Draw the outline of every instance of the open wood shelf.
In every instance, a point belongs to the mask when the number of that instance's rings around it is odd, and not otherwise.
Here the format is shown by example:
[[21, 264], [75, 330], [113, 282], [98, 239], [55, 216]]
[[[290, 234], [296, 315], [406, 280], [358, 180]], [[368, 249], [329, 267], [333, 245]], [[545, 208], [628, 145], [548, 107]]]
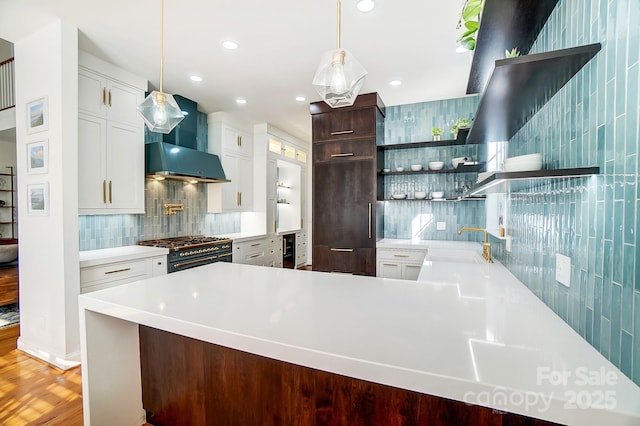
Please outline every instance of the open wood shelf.
[[475, 196], [487, 194], [517, 192], [527, 186], [533, 181], [550, 181], [556, 179], [585, 177], [599, 174], [599, 167], [585, 167], [583, 168], [572, 168], [516, 172], [497, 172], [476, 185], [467, 192], [465, 196]]
[[379, 151], [422, 148], [433, 148], [450, 146], [461, 145], [465, 145], [469, 129], [462, 129], [458, 134], [457, 139], [434, 141], [430, 141], [414, 142], [394, 144], [377, 145], [377, 150]]
[[485, 0], [470, 72], [466, 94], [481, 93], [484, 89], [493, 69], [495, 60], [504, 58], [505, 50], [516, 48], [524, 55], [528, 54], [532, 45], [558, 2], [558, 0]]
[[482, 97], [467, 142], [473, 144], [501, 141], [507, 141], [587, 63], [600, 51], [602, 45], [598, 43], [588, 45], [507, 59], [497, 60], [493, 72]]
[[388, 201], [392, 202], [405, 201], [416, 201], [439, 202], [451, 202], [466, 201], [470, 201], [485, 200], [485, 196], [481, 195], [479, 196], [468, 196], [464, 197], [444, 198], [436, 199], [432, 198], [418, 199], [414, 198], [394, 199], [380, 199], [377, 201]]

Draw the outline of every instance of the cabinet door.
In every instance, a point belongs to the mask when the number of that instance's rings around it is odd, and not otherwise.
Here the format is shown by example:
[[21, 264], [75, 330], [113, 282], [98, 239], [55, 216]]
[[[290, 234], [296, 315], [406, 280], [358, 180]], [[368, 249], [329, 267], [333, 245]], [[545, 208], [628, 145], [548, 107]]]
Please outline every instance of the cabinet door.
[[137, 111], [137, 107], [142, 101], [143, 92], [130, 86], [111, 81], [107, 85], [107, 102], [108, 108], [107, 112], [109, 121], [136, 126], [142, 126], [142, 120]]
[[370, 161], [342, 161], [338, 162], [317, 163], [314, 168], [313, 184], [314, 202], [313, 235], [314, 240], [313, 245], [322, 245], [332, 248], [347, 248], [368, 247], [375, 248], [375, 164]]
[[84, 114], [79, 114], [78, 125], [78, 201], [80, 212], [83, 213], [83, 209], [104, 209], [106, 205], [107, 194], [106, 169], [106, 143], [107, 137], [106, 120], [104, 119]]
[[78, 78], [78, 106], [79, 112], [90, 114], [105, 118], [107, 114], [107, 83], [105, 78], [86, 69], [80, 68]]
[[318, 114], [312, 115], [312, 122], [313, 140], [332, 140], [365, 137], [375, 137], [376, 129], [376, 108], [365, 108], [367, 109], [347, 110], [335, 110], [328, 113]]
[[235, 154], [248, 157], [252, 157], [253, 153], [253, 143], [252, 136], [246, 133], [225, 125], [222, 125], [222, 149]]
[[222, 184], [221, 188], [222, 194], [221, 206], [223, 211], [251, 211], [252, 206], [253, 188], [253, 163], [252, 159], [237, 155], [224, 152], [221, 157], [221, 161], [227, 177], [232, 182]]
[[397, 262], [392, 262], [381, 260], [377, 262], [377, 274], [376, 276], [384, 278], [401, 279], [403, 278], [402, 273], [402, 264]]
[[376, 157], [376, 146], [373, 140], [370, 139], [366, 140], [359, 140], [331, 142], [314, 143], [313, 150], [313, 159], [314, 163], [329, 161], [357, 161], [365, 159], [375, 161]]
[[422, 264], [408, 264], [408, 263], [402, 265], [402, 278], [406, 280], [417, 280], [418, 277], [420, 273], [422, 266]]
[[313, 256], [312, 267], [314, 271], [349, 273], [360, 275], [376, 276], [376, 257], [375, 248], [369, 248], [339, 249], [323, 246], [313, 245], [312, 252]]
[[144, 213], [144, 146], [141, 127], [112, 122], [107, 128], [107, 205], [109, 209], [123, 209], [130, 213]]

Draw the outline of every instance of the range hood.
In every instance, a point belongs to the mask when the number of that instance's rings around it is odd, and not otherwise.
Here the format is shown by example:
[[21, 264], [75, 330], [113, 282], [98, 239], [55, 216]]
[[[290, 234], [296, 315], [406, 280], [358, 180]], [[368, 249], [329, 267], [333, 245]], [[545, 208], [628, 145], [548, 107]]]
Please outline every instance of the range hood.
[[230, 182], [226, 177], [218, 156], [182, 146], [161, 142], [154, 142], [145, 144], [145, 153], [146, 175], [158, 179], [177, 179], [185, 181], [194, 181], [206, 183], [215, 183]]

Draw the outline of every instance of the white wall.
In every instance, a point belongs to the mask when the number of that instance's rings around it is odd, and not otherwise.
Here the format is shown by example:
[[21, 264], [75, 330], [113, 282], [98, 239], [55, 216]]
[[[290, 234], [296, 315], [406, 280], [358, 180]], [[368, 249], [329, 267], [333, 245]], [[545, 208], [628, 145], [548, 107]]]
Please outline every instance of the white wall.
[[[79, 284], [77, 178], [77, 84], [78, 56], [77, 28], [60, 21], [56, 21], [19, 40], [14, 40], [16, 87], [16, 120], [18, 193], [26, 195], [28, 184], [48, 183], [50, 199], [49, 216], [32, 216], [27, 213], [27, 196], [19, 196], [19, 221], [21, 333], [18, 343], [18, 348], [62, 368], [67, 368], [79, 363], [79, 341], [78, 306]], [[48, 96], [49, 130], [29, 135], [26, 131], [26, 103], [44, 96]], [[47, 138], [49, 145], [49, 170], [47, 174], [31, 175], [27, 173], [26, 143]]]

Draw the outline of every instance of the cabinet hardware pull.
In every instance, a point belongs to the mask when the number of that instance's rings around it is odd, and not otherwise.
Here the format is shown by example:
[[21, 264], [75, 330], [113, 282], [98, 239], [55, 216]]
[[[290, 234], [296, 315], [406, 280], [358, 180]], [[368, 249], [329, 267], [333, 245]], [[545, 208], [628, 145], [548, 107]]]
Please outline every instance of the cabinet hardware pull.
[[339, 252], [353, 252], [354, 249], [352, 248], [330, 248], [330, 251]]
[[103, 88], [102, 93], [102, 101], [103, 105], [106, 105], [107, 104], [106, 99], [106, 88]]
[[262, 244], [260, 243], [254, 243], [256, 244], [251, 244], [251, 247], [256, 247]]
[[263, 253], [259, 253], [249, 256], [249, 258], [255, 258], [263, 255]]
[[330, 133], [331, 136], [342, 135], [346, 134], [350, 134], [354, 133], [354, 130], [345, 130], [343, 131], [335, 131]]
[[109, 90], [108, 97], [108, 104], [110, 108], [112, 105], [112, 97], [111, 90]]
[[109, 203], [112, 203], [112, 182], [110, 179], [109, 184]]
[[410, 256], [406, 255], [394, 254], [394, 257], [404, 258], [408, 258]]
[[240, 199], [239, 205], [242, 206], [242, 192], [239, 192], [239, 201]]
[[237, 192], [236, 195], [236, 202], [237, 206], [240, 206], [240, 192]]
[[331, 157], [345, 157], [354, 156], [354, 153], [341, 153], [337, 154], [331, 154]]
[[220, 256], [209, 256], [211, 257], [202, 258], [190, 261], [185, 262], [177, 263], [173, 265], [174, 269], [179, 267], [193, 264], [211, 260], [215, 260], [219, 257], [222, 257]]
[[396, 263], [383, 263], [384, 266], [398, 266], [398, 264]]
[[104, 274], [112, 274], [116, 273], [123, 272], [131, 270], [131, 268], [124, 268], [122, 269], [110, 271], [105, 272]]
[[107, 202], [106, 200], [106, 180], [103, 180], [103, 203], [107, 204], [105, 203]]
[[162, 265], [163, 264], [160, 260], [158, 263], [157, 261], [157, 265]]
[[237, 146], [240, 146], [241, 148], [242, 144], [242, 136], [238, 135], [237, 138]]
[[372, 205], [370, 202], [368, 205], [368, 238], [372, 238]]

